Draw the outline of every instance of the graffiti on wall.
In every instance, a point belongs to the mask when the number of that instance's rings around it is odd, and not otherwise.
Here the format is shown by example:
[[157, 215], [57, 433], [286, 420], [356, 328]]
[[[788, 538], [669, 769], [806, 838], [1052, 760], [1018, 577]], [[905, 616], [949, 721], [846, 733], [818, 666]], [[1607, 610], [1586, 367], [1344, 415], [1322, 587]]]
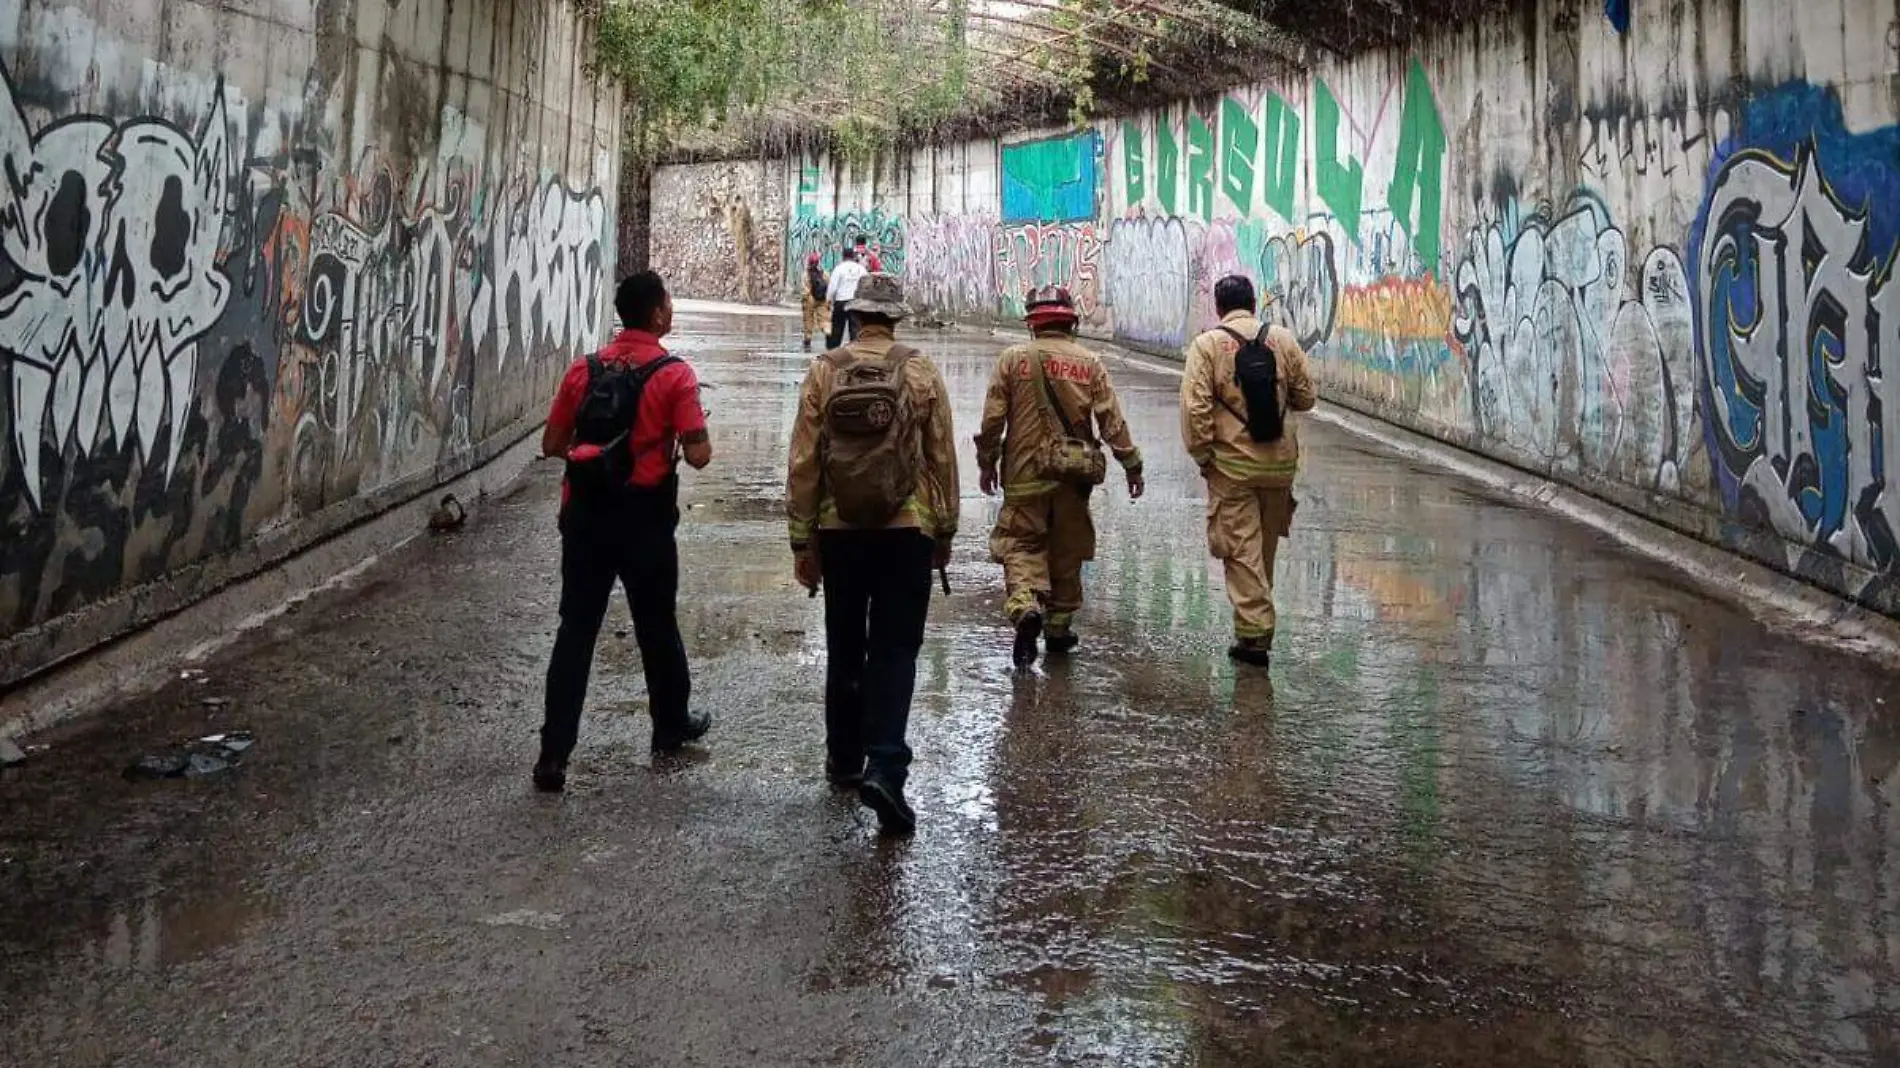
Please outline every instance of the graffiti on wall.
[[1076, 134], [1005, 145], [1001, 151], [1002, 179], [1002, 221], [1009, 223], [1093, 220], [1097, 213], [1099, 136], [1092, 130]]
[[1900, 573], [1900, 369], [1900, 285], [1891, 280], [1900, 236], [1893, 162], [1900, 150], [1900, 126], [1853, 136], [1846, 131], [1837, 94], [1795, 82], [1750, 101], [1716, 156], [1704, 205], [1693, 230], [1701, 346], [1700, 374], [1705, 430], [1718, 491], [1731, 514], [1802, 544], [1887, 573]]
[[1068, 286], [1083, 324], [1099, 324], [1105, 321], [1102, 256], [1104, 243], [1095, 223], [1006, 225], [996, 231], [995, 260], [999, 306], [1004, 317], [1017, 318], [1024, 313], [1024, 299], [1030, 290], [1043, 285]]
[[1116, 333], [1123, 337], [1154, 345], [1181, 345], [1185, 340], [1192, 293], [1190, 266], [1191, 235], [1187, 224], [1177, 218], [1134, 218], [1115, 221], [1105, 251], [1105, 268]]
[[141, 118], [117, 124], [103, 117], [79, 116], [32, 131], [15, 98], [11, 81], [0, 73], [0, 166], [5, 168], [7, 197], [0, 201], [0, 248], [14, 275], [0, 298], [0, 353], [9, 363], [11, 444], [30, 503], [43, 504], [42, 452], [90, 456], [95, 449], [133, 448], [148, 465], [162, 442], [165, 479], [176, 467], [198, 371], [198, 342], [222, 313], [229, 297], [229, 282], [215, 267], [235, 168], [221, 90], [193, 133], [158, 118]]
[[1683, 465], [1691, 444], [1694, 407], [1689, 385], [1693, 364], [1693, 328], [1686, 276], [1678, 256], [1665, 246], [1652, 249], [1633, 273], [1629, 267], [1627, 241], [1598, 197], [1579, 191], [1560, 214], [1535, 213], [1512, 227], [1500, 222], [1472, 230], [1454, 278], [1457, 307], [1451, 330], [1465, 350], [1475, 398], [1475, 423], [1481, 436], [1564, 470], [1581, 470], [1671, 492], [1680, 490]]
[[1275, 313], [1294, 333], [1304, 348], [1312, 348], [1331, 338], [1337, 307], [1339, 284], [1331, 237], [1322, 231], [1303, 235], [1294, 233], [1277, 235], [1266, 242], [1259, 261], [1258, 278], [1260, 292], [1273, 300]]
[[900, 276], [907, 275], [908, 224], [905, 216], [874, 211], [831, 216], [794, 216], [787, 228], [783, 281], [786, 292], [795, 292], [802, 283], [807, 256], [818, 253], [827, 272], [836, 266], [845, 247], [864, 237], [870, 250], [878, 256], [883, 272]]
[[950, 215], [910, 220], [906, 253], [906, 294], [913, 306], [944, 315], [990, 316], [997, 313], [998, 301], [995, 277], [996, 222], [993, 217], [981, 215]]
[[176, 79], [199, 93], [172, 92], [173, 114], [57, 116], [36, 99], [30, 112], [4, 67], [0, 69], [0, 388], [6, 400], [0, 462], [0, 635], [239, 546], [258, 532], [406, 476], [421, 476], [542, 405], [557, 369], [598, 339], [605, 296], [607, 201], [597, 189], [574, 189], [555, 176], [484, 171], [484, 135], [447, 107], [436, 124], [444, 142], [420, 160], [368, 153], [352, 165], [300, 147], [301, 118], [283, 113], [290, 137], [245, 121], [259, 112], [221, 81]]

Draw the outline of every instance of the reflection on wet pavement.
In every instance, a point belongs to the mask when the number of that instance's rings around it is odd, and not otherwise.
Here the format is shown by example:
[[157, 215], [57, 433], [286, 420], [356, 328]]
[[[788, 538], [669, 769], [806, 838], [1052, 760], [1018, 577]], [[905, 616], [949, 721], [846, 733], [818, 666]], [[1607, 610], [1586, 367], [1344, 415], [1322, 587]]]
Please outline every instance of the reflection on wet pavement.
[[[866, 815], [822, 784], [819, 734], [823, 639], [817, 606], [793, 589], [779, 511], [788, 424], [805, 364], [790, 316], [682, 314], [676, 343], [702, 370], [718, 459], [689, 482], [682, 612], [700, 699], [718, 718], [709, 752], [692, 760], [649, 759], [636, 649], [620, 623], [605, 630], [570, 794], [532, 797], [526, 783], [554, 614], [551, 468], [481, 511], [462, 534], [415, 544], [348, 593], [310, 604], [205, 665], [208, 673], [59, 732], [30, 764], [0, 775], [0, 1064], [1890, 1064], [1900, 1057], [1900, 885], [1892, 855], [1900, 679], [1783, 639], [1584, 533], [1376, 453], [1330, 427], [1309, 424], [1302, 509], [1279, 569], [1282, 634], [1271, 680], [1228, 665], [1225, 593], [1203, 550], [1198, 482], [1177, 445], [1173, 379], [1116, 364], [1132, 427], [1149, 458], [1150, 497], [1104, 492], [1081, 653], [1022, 676], [1010, 672], [997, 569], [982, 554], [993, 505], [969, 481], [952, 598], [936, 601], [913, 714], [918, 839], [880, 843]], [[143, 750], [206, 731], [256, 730], [245, 767], [224, 781], [128, 783], [117, 772]], [[998, 338], [967, 332], [920, 336], [945, 373], [968, 441]], [[234, 700], [208, 711], [206, 686]]]

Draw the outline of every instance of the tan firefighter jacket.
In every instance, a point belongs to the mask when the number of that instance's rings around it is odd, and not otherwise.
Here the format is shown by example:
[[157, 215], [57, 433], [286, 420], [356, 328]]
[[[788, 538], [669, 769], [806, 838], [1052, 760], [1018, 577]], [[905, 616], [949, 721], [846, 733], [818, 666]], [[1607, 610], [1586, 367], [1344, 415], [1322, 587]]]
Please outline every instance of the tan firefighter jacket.
[[[1317, 400], [1306, 357], [1292, 333], [1283, 326], [1273, 326], [1267, 340], [1277, 358], [1279, 394], [1289, 414], [1281, 439], [1263, 444], [1252, 440], [1245, 425], [1246, 401], [1235, 379], [1235, 358], [1241, 343], [1220, 328], [1197, 335], [1188, 348], [1181, 395], [1181, 421], [1184, 444], [1195, 463], [1205, 470], [1210, 463], [1232, 480], [1263, 488], [1290, 487], [1298, 473], [1300, 454], [1296, 423], [1289, 413], [1311, 411]], [[1221, 323], [1249, 340], [1258, 333], [1261, 323], [1252, 312], [1230, 312]]]
[[[943, 543], [954, 538], [959, 520], [960, 493], [952, 410], [946, 386], [937, 368], [921, 352], [906, 361], [904, 374], [919, 436], [913, 461], [919, 486], [888, 527], [918, 529]], [[823, 476], [824, 405], [829, 398], [836, 369], [827, 359], [814, 360], [802, 386], [790, 448], [787, 498], [788, 530], [794, 550], [807, 547], [816, 529], [844, 529]], [[865, 325], [858, 340], [844, 347], [855, 355], [881, 359], [896, 342], [889, 327]]]
[[1007, 349], [999, 358], [988, 389], [980, 433], [975, 437], [979, 467], [992, 471], [1002, 459], [1001, 477], [1006, 499], [1050, 492], [1058, 483], [1036, 467], [1048, 441], [1063, 434], [1062, 426], [1048, 410], [1034, 372], [1034, 360], [1045, 360], [1046, 377], [1077, 434], [1104, 442], [1127, 471], [1140, 471], [1142, 463], [1105, 367], [1097, 356], [1065, 334], [1051, 332]]

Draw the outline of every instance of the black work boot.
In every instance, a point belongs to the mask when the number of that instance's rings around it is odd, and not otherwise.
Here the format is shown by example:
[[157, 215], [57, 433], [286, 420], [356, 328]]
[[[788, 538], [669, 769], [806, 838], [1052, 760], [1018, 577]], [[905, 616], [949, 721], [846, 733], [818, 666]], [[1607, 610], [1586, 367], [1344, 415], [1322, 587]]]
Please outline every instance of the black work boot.
[[1039, 652], [1038, 645], [1043, 627], [1043, 617], [1039, 611], [1031, 610], [1021, 616], [1016, 625], [1013, 653], [1013, 662], [1017, 668], [1027, 668], [1035, 663]]
[[1058, 633], [1050, 633], [1045, 636], [1046, 649], [1052, 654], [1068, 654], [1079, 646], [1079, 637], [1071, 631], [1065, 631]]
[[859, 799], [877, 814], [882, 832], [894, 836], [906, 836], [914, 833], [916, 824], [915, 813], [905, 799], [902, 790], [879, 779], [867, 776], [859, 787]]
[[547, 793], [558, 793], [564, 790], [567, 761], [543, 752], [534, 766], [532, 773], [533, 785], [537, 791]]
[[653, 731], [651, 746], [654, 752], [673, 752], [702, 737], [708, 732], [712, 721], [709, 712], [692, 712], [687, 714], [681, 723], [664, 727], [656, 725]]
[[1229, 650], [1230, 658], [1240, 663], [1265, 668], [1270, 666], [1270, 656], [1272, 640], [1271, 636], [1239, 638]]

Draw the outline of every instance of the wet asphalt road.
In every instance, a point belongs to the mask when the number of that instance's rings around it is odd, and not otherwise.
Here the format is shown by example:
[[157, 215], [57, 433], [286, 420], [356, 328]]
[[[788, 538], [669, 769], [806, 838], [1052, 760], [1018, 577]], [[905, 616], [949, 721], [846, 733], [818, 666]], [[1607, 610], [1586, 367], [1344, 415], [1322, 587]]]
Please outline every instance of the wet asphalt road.
[[[651, 759], [635, 650], [624, 622], [609, 620], [569, 794], [533, 796], [526, 781], [555, 616], [554, 469], [544, 465], [457, 535], [426, 539], [212, 658], [205, 672], [36, 741], [52, 746], [0, 778], [0, 1065], [1734, 1065], [1894, 1064], [1900, 1057], [1900, 874], [1896, 874], [1900, 679], [1770, 633], [1590, 535], [1367, 450], [1340, 431], [1308, 423], [1303, 506], [1279, 567], [1282, 638], [1272, 680], [1228, 666], [1225, 594], [1203, 550], [1198, 486], [1177, 443], [1173, 379], [1124, 367], [1117, 378], [1151, 473], [1147, 500], [1106, 492], [1080, 655], [1015, 676], [972, 464], [951, 599], [935, 601], [914, 713], [916, 840], [880, 842], [870, 816], [822, 783], [820, 608], [793, 588], [779, 507], [788, 423], [804, 366], [790, 316], [682, 314], [676, 345], [700, 366], [718, 454], [713, 469], [688, 479], [682, 611], [700, 702], [718, 721], [701, 756]], [[129, 783], [118, 772], [150, 747], [235, 726], [261, 738], [241, 770], [218, 780]], [[970, 332], [923, 338], [951, 384], [967, 442], [998, 340]]]

